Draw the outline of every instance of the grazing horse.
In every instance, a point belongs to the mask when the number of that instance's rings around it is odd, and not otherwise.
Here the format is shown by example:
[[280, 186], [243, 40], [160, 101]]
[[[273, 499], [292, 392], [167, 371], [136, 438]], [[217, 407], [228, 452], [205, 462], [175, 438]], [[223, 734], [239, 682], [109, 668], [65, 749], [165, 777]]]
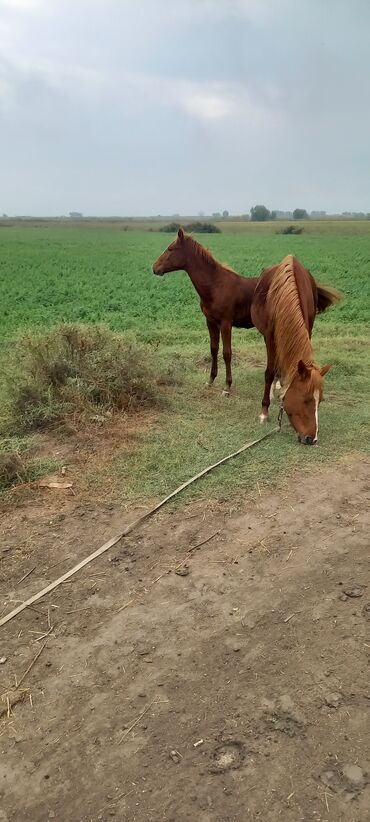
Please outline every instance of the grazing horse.
[[209, 334], [212, 363], [208, 385], [212, 385], [218, 373], [218, 355], [220, 332], [222, 337], [224, 359], [226, 370], [226, 383], [222, 394], [229, 397], [232, 381], [231, 362], [232, 354], [231, 343], [232, 327], [252, 328], [253, 324], [251, 317], [251, 303], [258, 278], [247, 278], [238, 274], [230, 268], [221, 264], [215, 260], [211, 253], [180, 228], [176, 239], [157, 260], [153, 265], [153, 273], [160, 276], [172, 271], [186, 270], [200, 298], [200, 307], [206, 318]]
[[289, 255], [278, 265], [264, 271], [261, 275], [255, 290], [251, 312], [253, 323], [265, 338], [267, 353], [267, 366], [265, 374], [265, 390], [262, 402], [261, 422], [267, 421], [271, 389], [274, 379], [278, 378], [281, 384], [281, 396], [284, 408], [300, 442], [306, 444], [316, 444], [318, 437], [318, 411], [323, 392], [323, 378], [331, 366], [327, 365], [321, 368], [313, 361], [313, 352], [311, 342], [311, 336], [315, 315], [324, 311], [331, 305], [339, 301], [339, 295], [332, 289], [317, 285], [313, 277], [294, 256]]

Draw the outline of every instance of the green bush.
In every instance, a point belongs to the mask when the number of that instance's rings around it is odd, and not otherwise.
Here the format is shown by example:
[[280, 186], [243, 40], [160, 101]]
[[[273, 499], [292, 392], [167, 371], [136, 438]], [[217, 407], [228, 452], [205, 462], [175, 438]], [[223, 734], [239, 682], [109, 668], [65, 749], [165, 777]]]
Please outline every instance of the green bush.
[[83, 326], [75, 324], [58, 326], [49, 331], [24, 335], [15, 346], [8, 363], [5, 379], [8, 391], [10, 415], [19, 430], [28, 430], [45, 427], [70, 415], [98, 409], [131, 411], [136, 409], [155, 405], [158, 399], [155, 381], [150, 375], [150, 355], [145, 347], [137, 344], [134, 339], [111, 331], [103, 326]]
[[165, 225], [160, 228], [159, 229], [160, 232], [169, 233], [175, 233], [179, 230], [180, 226], [180, 223], [176, 222], [172, 222]]
[[[219, 227], [211, 223], [202, 222], [198, 221], [193, 222], [183, 226], [184, 230], [188, 232], [199, 233], [222, 233]], [[180, 223], [172, 222], [158, 229], [162, 232], [169, 233], [174, 233], [178, 231], [180, 227]]]
[[289, 235], [297, 235], [302, 234], [304, 230], [303, 226], [291, 225], [282, 228], [277, 231], [276, 230], [276, 234]]
[[222, 233], [219, 227], [211, 223], [201, 222], [196, 221], [191, 223], [190, 223], [185, 226], [185, 230], [188, 232], [199, 233]]

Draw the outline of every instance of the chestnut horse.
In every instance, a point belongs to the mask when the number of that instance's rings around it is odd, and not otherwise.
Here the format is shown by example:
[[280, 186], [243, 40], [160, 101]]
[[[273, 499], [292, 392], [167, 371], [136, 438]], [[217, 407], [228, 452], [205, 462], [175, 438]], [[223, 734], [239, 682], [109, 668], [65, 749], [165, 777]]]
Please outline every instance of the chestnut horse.
[[[229, 396], [232, 382], [231, 363], [232, 352], [231, 347], [232, 327], [250, 328], [255, 325], [265, 336], [264, 325], [260, 316], [260, 309], [265, 313], [266, 287], [277, 266], [262, 273], [261, 278], [247, 278], [238, 274], [230, 268], [217, 262], [210, 252], [180, 228], [177, 237], [153, 265], [153, 273], [160, 276], [172, 271], [186, 270], [200, 298], [200, 307], [206, 318], [209, 333], [212, 363], [208, 386], [212, 385], [217, 375], [219, 339], [221, 333], [223, 345], [223, 353], [226, 369], [226, 383], [223, 395]], [[312, 303], [309, 320], [309, 334], [311, 334], [315, 313], [321, 313], [338, 300], [338, 295], [330, 289], [316, 284], [311, 275], [306, 272], [312, 287]], [[274, 355], [271, 355], [266, 372], [266, 389], [263, 404], [263, 419], [267, 419], [270, 401], [269, 394], [275, 371]], [[256, 301], [255, 309], [257, 320], [252, 317], [251, 312], [255, 289]]]
[[232, 327], [252, 328], [253, 324], [251, 317], [251, 303], [258, 278], [247, 278], [238, 274], [230, 268], [217, 262], [209, 251], [199, 244], [194, 238], [187, 234], [180, 228], [176, 239], [157, 260], [153, 265], [153, 273], [160, 276], [172, 271], [186, 270], [200, 298], [200, 307], [206, 318], [209, 334], [212, 363], [208, 385], [212, 385], [218, 373], [218, 355], [220, 332], [222, 338], [224, 359], [226, 370], [226, 383], [222, 395], [229, 396], [232, 383], [231, 361], [232, 355], [231, 343]]
[[321, 368], [313, 361], [313, 352], [311, 342], [311, 336], [315, 315], [324, 311], [329, 306], [339, 301], [340, 297], [334, 290], [323, 286], [318, 286], [311, 275], [294, 256], [288, 255], [280, 264], [264, 271], [259, 278], [255, 291], [251, 312], [254, 325], [264, 335], [267, 352], [267, 366], [265, 374], [265, 390], [262, 402], [261, 422], [267, 421], [271, 389], [274, 380], [278, 378], [281, 384], [281, 395], [283, 406], [293, 427], [298, 435], [298, 440], [305, 444], [316, 444], [318, 437], [318, 410], [323, 393], [323, 378], [331, 366], [327, 365]]

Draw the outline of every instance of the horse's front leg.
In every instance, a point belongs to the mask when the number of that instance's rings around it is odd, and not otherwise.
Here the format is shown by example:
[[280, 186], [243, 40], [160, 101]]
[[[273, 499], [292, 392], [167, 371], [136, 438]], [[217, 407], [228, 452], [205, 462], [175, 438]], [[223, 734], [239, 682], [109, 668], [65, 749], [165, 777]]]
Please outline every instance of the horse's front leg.
[[272, 342], [265, 339], [267, 352], [267, 364], [265, 372], [265, 387], [262, 402], [262, 410], [259, 418], [261, 423], [268, 421], [269, 415], [269, 409], [271, 398], [271, 389], [275, 376], [275, 350]]
[[225, 387], [223, 391], [223, 396], [229, 397], [232, 383], [231, 361], [232, 355], [231, 342], [232, 328], [230, 324], [222, 324], [221, 327], [221, 331], [223, 346], [223, 356], [225, 364], [226, 372], [226, 380]]
[[220, 330], [216, 323], [207, 320], [207, 324], [209, 332], [210, 338], [210, 348], [212, 361], [210, 374], [209, 381], [207, 384], [208, 386], [212, 386], [218, 372], [218, 356], [219, 346]]

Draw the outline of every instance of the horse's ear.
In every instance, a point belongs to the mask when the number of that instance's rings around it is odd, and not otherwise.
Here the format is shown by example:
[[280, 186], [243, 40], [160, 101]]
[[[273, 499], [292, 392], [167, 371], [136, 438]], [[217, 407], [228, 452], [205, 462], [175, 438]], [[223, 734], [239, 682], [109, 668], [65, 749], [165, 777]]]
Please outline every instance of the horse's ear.
[[184, 239], [184, 232], [183, 228], [180, 227], [178, 230], [178, 238], [180, 241], [181, 243]]
[[311, 371], [311, 369], [305, 364], [303, 360], [298, 361], [298, 372], [299, 376], [303, 379], [308, 379], [310, 375]]
[[323, 378], [328, 372], [331, 368], [332, 366], [333, 365], [330, 364], [326, 365], [320, 369], [320, 373]]

